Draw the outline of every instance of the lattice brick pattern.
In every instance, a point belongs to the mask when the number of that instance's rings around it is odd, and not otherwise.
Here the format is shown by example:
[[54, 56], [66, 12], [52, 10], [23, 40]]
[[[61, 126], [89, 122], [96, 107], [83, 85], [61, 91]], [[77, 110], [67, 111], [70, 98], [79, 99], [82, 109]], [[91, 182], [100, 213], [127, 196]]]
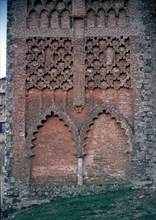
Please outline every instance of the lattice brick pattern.
[[120, 38], [112, 37], [91, 37], [87, 38], [85, 43], [86, 45], [86, 61], [85, 59], [86, 67], [86, 87], [90, 89], [100, 88], [102, 89], [106, 89], [111, 87], [117, 89], [121, 88], [122, 87], [130, 88], [131, 87], [130, 64], [130, 50], [129, 46], [130, 42], [129, 38], [125, 38], [121, 36]]
[[71, 39], [67, 38], [40, 38], [29, 38], [27, 41], [28, 50], [27, 55], [27, 64], [26, 68], [27, 72], [27, 76], [26, 83], [27, 89], [35, 88], [40, 89], [48, 88], [52, 90], [59, 89], [68, 90], [73, 87], [73, 76], [71, 71], [73, 62], [72, 59], [72, 53], [73, 49]]

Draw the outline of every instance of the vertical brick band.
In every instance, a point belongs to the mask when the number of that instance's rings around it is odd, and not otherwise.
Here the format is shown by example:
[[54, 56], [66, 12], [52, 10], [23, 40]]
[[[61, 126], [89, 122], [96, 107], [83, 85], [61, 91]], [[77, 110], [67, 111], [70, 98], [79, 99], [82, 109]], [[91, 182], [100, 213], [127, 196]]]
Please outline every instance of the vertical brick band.
[[[85, 9], [84, 5], [84, 1], [79, 1], [75, 0], [73, 3], [73, 11], [72, 9], [73, 15], [73, 24], [74, 28], [73, 35], [73, 59], [74, 63], [73, 67], [74, 81], [74, 99], [73, 104], [77, 112], [81, 112], [81, 111], [85, 104], [85, 48], [84, 43], [85, 45], [84, 36], [84, 19], [83, 19], [85, 11], [84, 12], [81, 8]], [[80, 10], [81, 12], [81, 13], [79, 12]]]

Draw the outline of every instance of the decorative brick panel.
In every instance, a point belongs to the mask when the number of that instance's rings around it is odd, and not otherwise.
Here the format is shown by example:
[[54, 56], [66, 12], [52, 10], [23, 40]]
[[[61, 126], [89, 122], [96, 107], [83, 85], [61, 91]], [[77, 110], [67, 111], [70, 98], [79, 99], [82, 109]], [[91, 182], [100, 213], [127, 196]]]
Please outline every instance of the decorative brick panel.
[[60, 88], [64, 90], [68, 90], [72, 88], [73, 86], [73, 78], [71, 70], [73, 61], [72, 58], [72, 44], [71, 39], [49, 38], [34, 38], [32, 39], [28, 39], [27, 42], [28, 47], [27, 58], [27, 89], [35, 88], [40, 89], [48, 88], [52, 90], [54, 90]]
[[27, 28], [71, 28], [71, 18], [70, 18], [72, 7], [72, 2], [71, 0], [69, 1], [66, 0], [62, 1], [36, 1], [27, 0]]

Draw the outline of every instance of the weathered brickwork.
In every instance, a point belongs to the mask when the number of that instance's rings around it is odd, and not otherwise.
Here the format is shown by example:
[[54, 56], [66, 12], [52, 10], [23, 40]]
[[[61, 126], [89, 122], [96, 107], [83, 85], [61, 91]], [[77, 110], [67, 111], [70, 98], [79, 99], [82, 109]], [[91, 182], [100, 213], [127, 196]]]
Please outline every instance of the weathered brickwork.
[[155, 13], [154, 6], [150, 0], [123, 0], [119, 1], [111, 0], [88, 0], [84, 1], [72, 0], [40, 0], [36, 1], [30, 0], [10, 1], [8, 3], [8, 65], [7, 88], [7, 123], [6, 127], [7, 137], [5, 168], [5, 182], [4, 211], [10, 207], [14, 209], [36, 203], [47, 201], [57, 196], [65, 196], [88, 192], [98, 192], [105, 189], [106, 184], [129, 184], [136, 187], [152, 187], [156, 185], [155, 159], [156, 153], [156, 144], [155, 135], [156, 125], [155, 112], [156, 108], [155, 101], [155, 48]]
[[59, 89], [68, 90], [72, 88], [73, 86], [73, 76], [71, 71], [73, 62], [72, 59], [72, 44], [71, 39], [63, 39], [39, 38], [34, 38], [32, 39], [28, 39], [27, 43], [28, 47], [27, 60], [27, 89], [36, 88], [41, 90], [45, 88], [47, 88], [53, 90]]
[[27, 2], [27, 27], [29, 28], [33, 27], [46, 28], [70, 28], [71, 26], [71, 19], [70, 15], [72, 10], [72, 2], [71, 0], [67, 1], [39, 1], [35, 2], [30, 0], [30, 1]]
[[6, 106], [5, 104], [6, 90], [6, 80], [5, 78], [1, 78], [0, 81], [0, 172], [1, 174], [1, 169], [4, 163], [4, 157], [5, 135], [5, 125], [6, 119], [5, 110]]
[[[156, 82], [156, 30], [155, 26], [156, 22], [156, 2], [154, 1], [152, 1], [152, 14], [153, 18], [152, 22], [153, 34], [151, 40], [152, 47], [152, 51], [151, 56], [153, 61], [152, 70], [152, 79], [153, 83], [152, 87], [155, 88]], [[153, 124], [154, 126], [155, 142], [156, 143], [156, 91], [154, 88], [154, 95], [153, 93], [154, 97], [154, 119], [155, 119]], [[153, 156], [153, 158], [154, 164], [153, 169], [156, 170], [156, 144], [155, 145]], [[153, 175], [154, 182], [156, 183], [156, 172], [154, 172]]]
[[84, 160], [84, 176], [86, 180], [92, 180], [96, 179], [98, 181], [102, 179], [103, 181], [107, 180], [111, 177], [121, 178], [126, 178], [126, 172], [129, 166], [129, 159], [130, 147], [127, 142], [125, 135], [124, 129], [121, 129], [121, 125], [116, 123], [116, 120], [111, 118], [111, 115], [107, 114], [100, 114], [98, 120], [95, 120], [94, 125], [91, 126], [86, 142], [86, 147], [85, 147], [87, 154]]
[[3, 193], [3, 175], [2, 175], [4, 163], [5, 147], [5, 137], [6, 139], [5, 130], [6, 115], [5, 112], [6, 106], [5, 102], [6, 96], [6, 78], [1, 78], [0, 81], [0, 209], [1, 209]]
[[33, 150], [34, 156], [32, 159], [32, 181], [39, 184], [41, 180], [41, 182], [49, 184], [53, 184], [62, 181], [66, 184], [69, 181], [76, 183], [77, 161], [74, 155], [74, 142], [67, 126], [66, 127], [62, 121], [61, 123], [58, 117], [53, 116], [53, 117], [48, 118], [43, 127], [39, 128], [38, 132], [35, 137], [34, 146], [35, 146]]

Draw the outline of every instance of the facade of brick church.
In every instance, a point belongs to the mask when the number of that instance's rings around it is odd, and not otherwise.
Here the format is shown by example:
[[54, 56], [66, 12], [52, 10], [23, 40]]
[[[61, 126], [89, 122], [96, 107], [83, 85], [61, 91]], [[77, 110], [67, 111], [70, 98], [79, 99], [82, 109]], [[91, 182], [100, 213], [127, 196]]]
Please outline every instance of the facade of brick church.
[[8, 5], [8, 60], [7, 83], [7, 98], [6, 151], [4, 189], [4, 209], [11, 206], [15, 207], [24, 206], [42, 201], [58, 196], [72, 195], [89, 191], [97, 192], [104, 189], [107, 185], [112, 186], [120, 184], [140, 187], [156, 187], [156, 140], [155, 133], [156, 125], [155, 121], [156, 101], [156, 66], [155, 61], [156, 47], [155, 12], [154, 3], [149, 0], [41, 0], [27, 0], [15, 1], [9, 0]]

